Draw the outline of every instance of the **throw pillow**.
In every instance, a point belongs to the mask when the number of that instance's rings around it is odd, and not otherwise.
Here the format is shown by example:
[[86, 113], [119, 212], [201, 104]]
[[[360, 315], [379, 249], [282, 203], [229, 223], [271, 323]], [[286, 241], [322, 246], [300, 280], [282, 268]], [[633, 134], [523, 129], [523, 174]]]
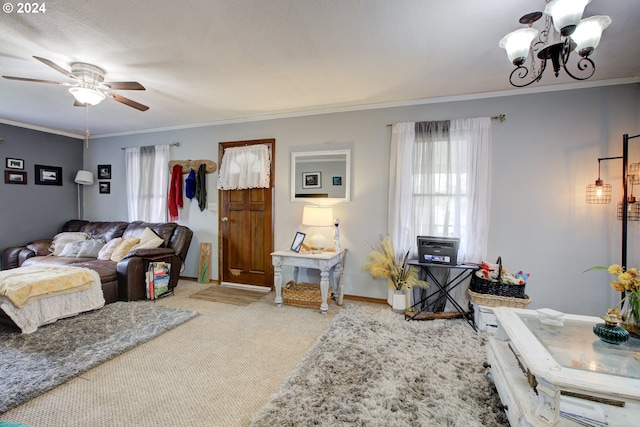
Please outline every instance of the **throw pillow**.
[[93, 240], [88, 240], [80, 242], [81, 243], [81, 247], [79, 251], [76, 256], [79, 258], [97, 258], [98, 255], [101, 249], [105, 246], [105, 242], [101, 240], [91, 239]]
[[81, 248], [84, 241], [75, 241], [77, 242], [68, 243], [65, 245], [63, 249], [58, 256], [63, 257], [76, 257]]
[[54, 256], [59, 256], [60, 253], [68, 243], [85, 240], [89, 239], [89, 234], [82, 232], [62, 232], [54, 236], [50, 249], [50, 250]]
[[121, 261], [124, 257], [131, 249], [132, 247], [136, 245], [140, 242], [139, 238], [128, 237], [123, 239], [123, 240], [117, 247], [114, 251], [111, 256], [111, 260], [117, 262]]
[[98, 254], [97, 259], [102, 260], [111, 260], [111, 256], [118, 245], [122, 242], [123, 238], [119, 237], [111, 240], [104, 245]]
[[130, 250], [137, 249], [152, 249], [160, 247], [163, 243], [165, 241], [154, 232], [154, 231], [147, 227], [143, 232], [140, 237], [140, 242]]

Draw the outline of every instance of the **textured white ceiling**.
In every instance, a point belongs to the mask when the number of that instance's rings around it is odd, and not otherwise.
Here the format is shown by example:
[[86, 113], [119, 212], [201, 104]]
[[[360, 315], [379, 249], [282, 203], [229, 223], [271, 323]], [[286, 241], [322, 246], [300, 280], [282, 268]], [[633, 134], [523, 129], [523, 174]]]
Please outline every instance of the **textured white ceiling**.
[[[122, 95], [149, 106], [149, 111], [141, 112], [108, 99], [89, 110], [90, 130], [93, 136], [301, 114], [423, 102], [432, 98], [478, 96], [515, 90], [507, 81], [512, 68], [498, 42], [505, 34], [520, 27], [517, 20], [526, 13], [544, 8], [545, 0], [186, 0], [83, 0], [46, 0], [46, 13], [33, 14], [0, 13], [0, 74], [61, 81], [71, 80], [31, 57], [42, 56], [69, 70], [70, 62], [88, 62], [104, 68], [110, 81], [139, 81], [147, 91], [118, 91]], [[73, 99], [65, 87], [0, 79], [0, 122], [20, 124], [80, 136], [85, 132], [85, 108], [73, 107]], [[608, 14], [613, 19], [593, 57], [597, 70], [587, 85], [640, 81], [640, 2], [636, 0], [592, 0], [584, 15]], [[576, 83], [562, 74], [557, 80], [549, 69], [537, 87]], [[3, 0], [16, 6], [16, 0]]]

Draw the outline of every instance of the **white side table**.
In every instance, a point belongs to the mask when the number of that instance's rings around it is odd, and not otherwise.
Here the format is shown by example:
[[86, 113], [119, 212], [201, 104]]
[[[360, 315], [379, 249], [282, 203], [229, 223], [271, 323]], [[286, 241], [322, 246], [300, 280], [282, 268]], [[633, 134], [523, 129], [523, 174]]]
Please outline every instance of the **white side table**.
[[307, 252], [303, 253], [299, 253], [289, 250], [278, 251], [271, 253], [274, 270], [274, 282], [276, 293], [275, 300], [276, 306], [281, 306], [283, 301], [282, 296], [282, 265], [288, 265], [294, 267], [293, 271], [294, 279], [297, 283], [298, 267], [318, 269], [320, 272], [321, 279], [320, 284], [321, 296], [322, 300], [320, 308], [322, 314], [326, 314], [328, 310], [327, 298], [329, 287], [329, 273], [331, 268], [335, 267], [333, 273], [333, 287], [335, 292], [338, 296], [338, 305], [342, 305], [343, 301], [343, 264], [346, 253], [346, 249], [340, 252], [326, 252], [315, 254]]

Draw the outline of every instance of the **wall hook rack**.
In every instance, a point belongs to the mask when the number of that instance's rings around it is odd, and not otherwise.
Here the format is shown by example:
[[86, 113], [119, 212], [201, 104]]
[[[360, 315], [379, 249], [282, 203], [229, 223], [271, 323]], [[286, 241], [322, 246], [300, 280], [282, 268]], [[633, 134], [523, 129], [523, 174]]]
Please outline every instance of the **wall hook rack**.
[[206, 165], [206, 174], [212, 173], [216, 171], [217, 167], [216, 163], [210, 160], [200, 159], [202, 160], [174, 160], [170, 161], [168, 165], [171, 171], [175, 165], [180, 165], [182, 168], [182, 174], [188, 174], [192, 168], [196, 172], [202, 164]]

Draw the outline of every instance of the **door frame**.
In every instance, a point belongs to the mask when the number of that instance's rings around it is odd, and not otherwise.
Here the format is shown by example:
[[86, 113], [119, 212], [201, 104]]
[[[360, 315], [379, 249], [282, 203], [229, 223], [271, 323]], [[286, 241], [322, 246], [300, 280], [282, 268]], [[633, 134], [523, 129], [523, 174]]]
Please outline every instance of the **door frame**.
[[[270, 219], [269, 227], [271, 236], [269, 245], [265, 248], [266, 252], [264, 255], [265, 259], [265, 274], [269, 277], [265, 282], [265, 286], [274, 289], [273, 276], [273, 266], [271, 262], [271, 253], [274, 252], [274, 243], [275, 235], [274, 231], [275, 213], [275, 159], [276, 141], [274, 137], [267, 139], [218, 142], [218, 164], [221, 168], [223, 154], [225, 149], [235, 147], [266, 144], [270, 146], [271, 150], [270, 173], [270, 183], [269, 189], [265, 189], [270, 193], [271, 204], [269, 213]], [[219, 280], [221, 285], [224, 277], [223, 264], [223, 256], [224, 252], [222, 212], [223, 206], [223, 198], [224, 192], [230, 190], [218, 190], [218, 204], [219, 208], [218, 213], [218, 248], [219, 258], [218, 262]]]

